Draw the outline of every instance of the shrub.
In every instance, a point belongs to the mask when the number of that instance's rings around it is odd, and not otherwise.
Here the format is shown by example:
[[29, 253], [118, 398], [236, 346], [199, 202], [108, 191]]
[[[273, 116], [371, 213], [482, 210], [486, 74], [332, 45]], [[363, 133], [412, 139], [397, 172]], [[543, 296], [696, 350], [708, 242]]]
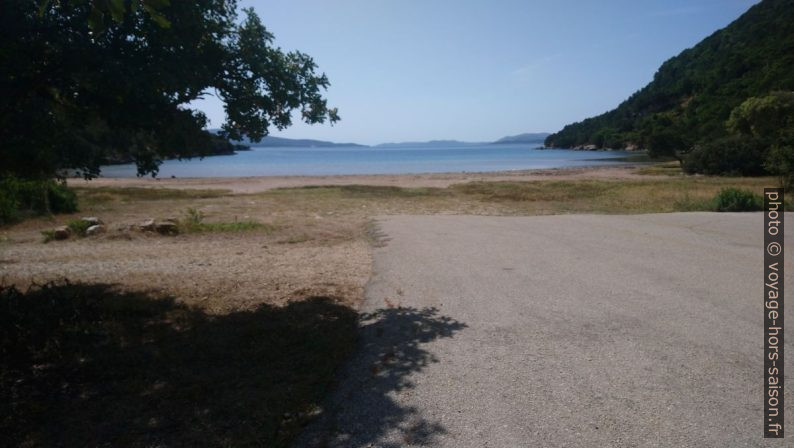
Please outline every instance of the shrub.
[[217, 232], [231, 232], [246, 231], [262, 229], [269, 231], [273, 230], [272, 226], [262, 224], [251, 220], [227, 222], [214, 222], [210, 223], [204, 222], [204, 213], [194, 208], [187, 208], [183, 218], [179, 220], [178, 225], [180, 233]]
[[714, 210], [721, 212], [757, 211], [762, 210], [763, 206], [763, 198], [759, 195], [748, 190], [733, 188], [724, 188], [714, 197]]
[[81, 219], [74, 219], [76, 220], [71, 220], [67, 223], [67, 227], [76, 235], [83, 237], [86, 236], [87, 229], [93, 225], [92, 223]]
[[17, 220], [19, 215], [18, 208], [19, 208], [17, 196], [16, 194], [0, 185], [0, 224], [8, 223]]
[[791, 131], [792, 135], [788, 136], [788, 141], [784, 141], [779, 144], [773, 145], [768, 152], [765, 165], [766, 169], [771, 173], [779, 177], [780, 186], [789, 191], [794, 187], [794, 130]]
[[53, 180], [38, 180], [20, 179], [13, 176], [1, 176], [0, 181], [0, 224], [6, 224], [20, 219], [27, 214], [64, 213], [70, 213], [77, 211], [77, 197], [64, 183]]
[[738, 175], [755, 176], [765, 174], [764, 161], [766, 146], [762, 141], [751, 137], [741, 136], [732, 136], [715, 140], [696, 146], [684, 159], [683, 168], [688, 173], [698, 173], [716, 175]]

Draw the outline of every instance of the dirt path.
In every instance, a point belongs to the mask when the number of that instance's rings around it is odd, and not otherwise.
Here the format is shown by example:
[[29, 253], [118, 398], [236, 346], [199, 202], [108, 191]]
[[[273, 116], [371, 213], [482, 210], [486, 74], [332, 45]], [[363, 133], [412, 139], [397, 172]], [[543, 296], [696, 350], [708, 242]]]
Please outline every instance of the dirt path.
[[358, 447], [437, 446], [445, 447], [592, 446], [762, 446], [762, 215], [689, 213], [633, 216], [579, 215], [536, 217], [396, 216], [379, 220], [385, 246], [374, 250], [374, 277], [367, 288], [361, 352], [342, 375], [343, 382], [321, 420], [304, 434], [301, 445]]

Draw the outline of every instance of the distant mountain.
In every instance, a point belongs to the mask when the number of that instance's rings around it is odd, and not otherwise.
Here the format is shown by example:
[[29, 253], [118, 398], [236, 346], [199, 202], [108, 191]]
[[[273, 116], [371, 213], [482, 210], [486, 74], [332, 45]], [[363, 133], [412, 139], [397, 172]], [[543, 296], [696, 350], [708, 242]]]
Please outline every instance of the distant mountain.
[[495, 144], [502, 144], [525, 143], [541, 143], [551, 134], [547, 133], [523, 133], [517, 135], [504, 137], [492, 143]]
[[[383, 143], [371, 146], [375, 148], [409, 148], [413, 147], [434, 148], [443, 148], [476, 145], [522, 143], [541, 143], [551, 134], [545, 133], [526, 133], [513, 136], [504, 137], [494, 142], [467, 142], [455, 140], [442, 140], [420, 141], [397, 142]], [[352, 143], [338, 143], [327, 141], [308, 139], [294, 139], [271, 136], [267, 136], [259, 142], [252, 142], [246, 138], [241, 141], [232, 141], [233, 144], [255, 147], [368, 147], [368, 145], [364, 145]], [[213, 133], [217, 133], [218, 129], [210, 129], [209, 132]]]
[[433, 141], [419, 142], [409, 142], [387, 143], [378, 144], [374, 147], [383, 148], [408, 147], [450, 147], [470, 145], [478, 144], [479, 143], [465, 142], [454, 140], [431, 140]]
[[[794, 91], [794, 0], [763, 0], [753, 6], [734, 22], [662, 64], [651, 82], [609, 112], [568, 125], [545, 140], [547, 147], [576, 148], [591, 146], [598, 148], [661, 148], [671, 147], [684, 153], [693, 148], [702, 147], [701, 152], [708, 152], [704, 144], [729, 136], [725, 124], [733, 110], [748, 98], [764, 96], [776, 91]], [[712, 156], [715, 160], [723, 158], [716, 151]]]
[[[338, 143], [327, 141], [308, 139], [293, 139], [271, 136], [266, 136], [259, 142], [253, 142], [248, 139], [244, 139], [240, 141], [231, 141], [234, 143], [255, 147], [329, 147], [346, 146], [362, 147], [367, 146], [353, 143]], [[211, 129], [208, 131], [215, 134], [219, 133], [219, 129]]]
[[259, 142], [254, 142], [246, 141], [245, 144], [255, 147], [337, 147], [344, 146], [363, 147], [367, 146], [353, 143], [338, 143], [327, 141], [308, 139], [293, 139], [271, 136], [267, 136]]

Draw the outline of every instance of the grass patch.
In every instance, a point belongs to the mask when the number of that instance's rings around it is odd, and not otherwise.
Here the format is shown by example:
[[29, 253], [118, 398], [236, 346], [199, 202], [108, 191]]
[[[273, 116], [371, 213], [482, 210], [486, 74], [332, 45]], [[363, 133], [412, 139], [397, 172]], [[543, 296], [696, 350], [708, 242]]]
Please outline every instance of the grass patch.
[[154, 296], [140, 292], [121, 292], [106, 284], [48, 284], [23, 293], [11, 287], [0, 287], [0, 397], [0, 431], [7, 446], [255, 446], [286, 447], [318, 409], [338, 367], [355, 346], [358, 313], [328, 297], [312, 297], [280, 307], [263, 305], [254, 310], [211, 316], [200, 309], [181, 304], [170, 297]]
[[713, 211], [713, 199], [693, 198], [690, 194], [686, 193], [680, 198], [674, 200], [674, 210], [682, 212], [707, 211]]
[[760, 193], [766, 187], [776, 184], [776, 179], [769, 177], [736, 177], [673, 175], [672, 172], [680, 172], [677, 162], [660, 164], [671, 176], [627, 179], [589, 179], [510, 181], [477, 181], [452, 185], [446, 188], [408, 188], [358, 185], [291, 188], [261, 193], [256, 196], [269, 202], [273, 208], [296, 219], [296, 214], [305, 217], [314, 214], [328, 216], [394, 214], [406, 213], [413, 214], [452, 213], [501, 215], [525, 215], [575, 213], [653, 213], [684, 211], [714, 211], [713, 197], [722, 189], [730, 187], [741, 188]]
[[607, 191], [620, 186], [612, 181], [542, 181], [508, 182], [501, 181], [499, 182], [472, 182], [454, 185], [449, 188], [465, 195], [477, 196], [480, 200], [489, 201], [566, 201], [592, 198], [603, 194]]
[[258, 230], [262, 230], [269, 232], [276, 230], [276, 226], [268, 224], [269, 225], [249, 220], [226, 222], [205, 222], [203, 213], [199, 210], [194, 208], [188, 208], [185, 213], [182, 219], [179, 220], [178, 227], [180, 233], [222, 232], [240, 232]]
[[288, 187], [275, 189], [274, 191], [283, 194], [297, 193], [303, 191], [315, 193], [335, 195], [345, 198], [356, 198], [360, 199], [381, 198], [411, 198], [437, 196], [442, 196], [450, 194], [447, 189], [426, 187], [408, 188], [392, 186], [360, 185], [355, 184], [351, 185], [331, 186], [318, 186]]
[[343, 195], [348, 197], [363, 198], [389, 198], [393, 197], [402, 198], [410, 198], [432, 196], [441, 196], [447, 193], [445, 189], [437, 188], [408, 188], [392, 186], [379, 186], [357, 185], [345, 185], [338, 188]]
[[55, 240], [55, 231], [51, 229], [41, 230], [40, 232], [43, 237], [43, 242], [46, 243]]
[[652, 165], [643, 167], [638, 169], [636, 173], [643, 175], [654, 175], [658, 176], [662, 175], [667, 176], [683, 176], [684, 174], [679, 161], [669, 161], [667, 162], [657, 163]]
[[146, 201], [190, 199], [198, 199], [215, 198], [225, 196], [229, 194], [229, 190], [215, 189], [180, 189], [158, 188], [128, 187], [80, 187], [74, 189], [81, 200], [92, 203], [99, 203], [115, 201], [127, 202]]
[[275, 226], [262, 224], [258, 222], [245, 220], [247, 221], [225, 222], [220, 222], [202, 223], [197, 226], [190, 227], [192, 232], [240, 232], [258, 230], [265, 230], [270, 232], [275, 230]]

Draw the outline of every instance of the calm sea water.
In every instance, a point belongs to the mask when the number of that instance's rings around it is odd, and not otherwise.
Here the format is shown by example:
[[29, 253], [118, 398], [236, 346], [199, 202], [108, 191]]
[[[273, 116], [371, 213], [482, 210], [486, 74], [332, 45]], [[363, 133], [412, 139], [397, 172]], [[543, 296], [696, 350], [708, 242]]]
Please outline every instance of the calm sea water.
[[[472, 145], [448, 147], [403, 147], [397, 148], [341, 147], [324, 148], [314, 147], [252, 147], [250, 151], [242, 151], [230, 156], [217, 156], [181, 161], [165, 161], [159, 171], [159, 177], [226, 177], [296, 175], [400, 174], [454, 172], [477, 172], [590, 166], [622, 163], [619, 159], [630, 154], [623, 151], [597, 152], [547, 149], [538, 150], [527, 144], [487, 145]], [[102, 167], [102, 175], [106, 177], [133, 177], [137, 174], [133, 164]]]

